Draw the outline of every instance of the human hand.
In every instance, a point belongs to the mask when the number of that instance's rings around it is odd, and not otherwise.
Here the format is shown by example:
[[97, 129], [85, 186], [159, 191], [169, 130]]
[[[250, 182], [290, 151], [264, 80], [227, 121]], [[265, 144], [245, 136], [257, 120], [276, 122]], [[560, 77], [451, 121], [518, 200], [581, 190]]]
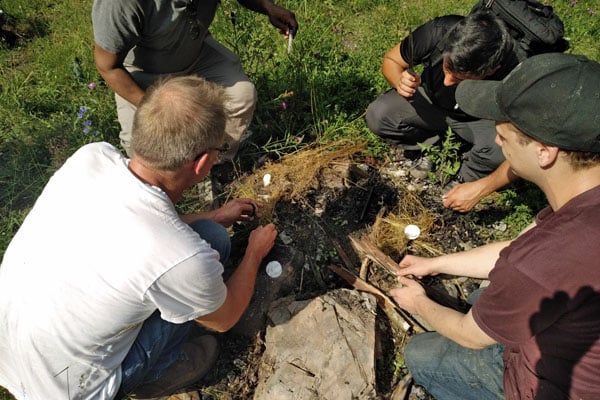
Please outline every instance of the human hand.
[[240, 199], [235, 199], [225, 204], [215, 211], [214, 220], [227, 228], [237, 221], [245, 221], [255, 216], [259, 219], [262, 215], [260, 209], [262, 208], [262, 204], [248, 198], [238, 198]]
[[273, 246], [278, 232], [274, 224], [273, 223], [255, 228], [250, 234], [246, 251], [247, 253], [251, 252], [262, 259], [269, 253]]
[[451, 189], [442, 196], [442, 203], [444, 207], [460, 212], [467, 212], [473, 209], [481, 200], [485, 195], [484, 188], [481, 182], [479, 181], [467, 182], [463, 183], [456, 186]]
[[432, 258], [421, 257], [412, 255], [407, 255], [402, 259], [398, 265], [397, 275], [402, 277], [407, 276], [412, 276], [416, 277], [420, 279], [424, 276], [431, 275], [437, 275], [438, 273], [435, 269], [434, 262]]
[[394, 299], [398, 305], [400, 307], [413, 315], [418, 314], [418, 305], [419, 301], [427, 297], [425, 290], [418, 282], [412, 279], [401, 276], [399, 276], [398, 279], [399, 286], [395, 287], [394, 289], [390, 290], [390, 294]]
[[415, 93], [417, 89], [420, 84], [420, 76], [417, 74], [407, 69], [407, 70], [402, 71], [399, 82], [396, 85], [396, 90], [398, 94], [404, 97], [408, 98], [412, 97]]
[[287, 39], [291, 31], [295, 37], [298, 30], [298, 24], [294, 13], [282, 7], [278, 6], [274, 4], [270, 4], [266, 11], [270, 21], [272, 25], [279, 29], [280, 33]]

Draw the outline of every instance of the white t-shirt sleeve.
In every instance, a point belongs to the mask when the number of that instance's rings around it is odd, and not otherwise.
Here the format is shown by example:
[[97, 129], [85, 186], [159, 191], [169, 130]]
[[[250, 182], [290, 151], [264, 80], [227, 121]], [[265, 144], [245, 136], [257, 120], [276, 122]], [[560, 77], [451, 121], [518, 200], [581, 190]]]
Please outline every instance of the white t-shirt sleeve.
[[146, 294], [147, 298], [157, 306], [164, 320], [174, 323], [183, 323], [215, 311], [224, 303], [227, 293], [227, 289], [222, 277], [223, 267], [219, 260], [218, 253], [211, 248], [185, 260], [172, 268], [155, 281]]

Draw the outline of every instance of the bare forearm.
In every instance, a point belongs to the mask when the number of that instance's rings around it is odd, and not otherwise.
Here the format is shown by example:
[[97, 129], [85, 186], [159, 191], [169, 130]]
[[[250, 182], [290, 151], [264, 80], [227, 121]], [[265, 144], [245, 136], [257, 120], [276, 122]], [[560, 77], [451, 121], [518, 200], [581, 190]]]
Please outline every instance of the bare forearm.
[[119, 54], [114, 54], [105, 50], [97, 44], [94, 47], [94, 58], [97, 69], [100, 74], [112, 90], [135, 106], [138, 106], [144, 94], [144, 92], [134, 80], [127, 70], [123, 67], [123, 61], [127, 54], [126, 50]]
[[223, 305], [216, 311], [208, 315], [195, 319], [198, 323], [207, 328], [220, 332], [225, 332], [232, 328], [239, 320], [249, 304], [253, 294], [254, 290], [257, 272], [262, 259], [251, 252], [247, 252], [238, 267], [226, 283], [227, 289], [227, 296]]
[[501, 250], [510, 244], [510, 241], [503, 241], [488, 244], [471, 250], [462, 252], [449, 254], [435, 258], [433, 261], [435, 263], [434, 270], [439, 273], [457, 276], [463, 276], [481, 279], [487, 279], [490, 272], [494, 266], [499, 256]]
[[102, 76], [112, 90], [120, 96], [137, 107], [141, 101], [144, 94], [144, 92], [123, 67], [100, 72]]
[[402, 73], [404, 70], [399, 64], [390, 59], [386, 57], [383, 61], [382, 68], [382, 72], [385, 78], [390, 85], [394, 88], [396, 88], [401, 79]]
[[518, 178], [510, 168], [510, 164], [505, 160], [497, 169], [487, 176], [481, 179], [482, 183], [483, 193], [483, 197], [490, 194], [495, 191], [507, 185], [512, 182]]
[[405, 62], [400, 55], [400, 43], [391, 49], [385, 54], [382, 65], [382, 72], [385, 78], [392, 87], [396, 88], [401, 80], [402, 75], [403, 71], [409, 67], [408, 63]]
[[273, 2], [270, 0], [238, 0], [238, 4], [239, 3], [246, 8], [250, 10], [264, 14], [265, 14], [269, 13], [267, 11], [269, 6], [273, 5]]
[[254, 292], [256, 277], [262, 258], [250, 251], [245, 254], [241, 262], [235, 271], [227, 281], [226, 284], [228, 292], [228, 296], [232, 297], [234, 306], [231, 315], [231, 327], [237, 322], [249, 304]]
[[453, 309], [443, 306], [424, 296], [417, 302], [417, 314], [425, 320], [435, 331], [462, 346], [474, 349], [481, 349], [486, 347], [495, 343], [495, 341], [485, 334], [475, 323], [470, 313], [464, 314]]

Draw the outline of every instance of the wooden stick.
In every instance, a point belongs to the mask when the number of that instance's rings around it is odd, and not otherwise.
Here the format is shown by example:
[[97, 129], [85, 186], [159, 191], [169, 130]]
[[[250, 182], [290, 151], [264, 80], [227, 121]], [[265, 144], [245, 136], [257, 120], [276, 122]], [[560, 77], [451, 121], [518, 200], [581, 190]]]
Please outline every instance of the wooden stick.
[[356, 251], [361, 254], [370, 259], [385, 269], [392, 274], [395, 275], [397, 274], [398, 267], [396, 262], [384, 253], [371, 242], [366, 236], [362, 236], [360, 239], [350, 237], [351, 242]]
[[370, 259], [365, 257], [362, 262], [361, 265], [359, 272], [359, 277], [363, 280], [367, 281], [368, 267], [370, 265], [371, 261]]
[[407, 373], [400, 381], [394, 390], [391, 396], [391, 400], [405, 400], [409, 394], [409, 390], [412, 385], [413, 381], [411, 374]]
[[[398, 267], [396, 262], [384, 253], [369, 240], [366, 236], [363, 236], [359, 239], [350, 237], [351, 242], [356, 251], [380, 266], [393, 275], [397, 275]], [[428, 324], [423, 319], [418, 316], [411, 316], [410, 319], [416, 321], [420, 327], [427, 331], [431, 330]], [[402, 310], [404, 315], [411, 315], [407, 313]]]
[[337, 240], [331, 238], [331, 240], [339, 256], [346, 266], [347, 269], [353, 269], [354, 265], [346, 253]]
[[344, 279], [356, 289], [358, 290], [367, 292], [375, 295], [379, 306], [383, 309], [393, 325], [399, 330], [406, 332], [412, 327], [416, 332], [424, 332], [425, 330], [421, 325], [401, 309], [386, 295], [380, 290], [361, 279], [351, 272], [341, 267], [334, 265], [327, 266], [334, 272]]

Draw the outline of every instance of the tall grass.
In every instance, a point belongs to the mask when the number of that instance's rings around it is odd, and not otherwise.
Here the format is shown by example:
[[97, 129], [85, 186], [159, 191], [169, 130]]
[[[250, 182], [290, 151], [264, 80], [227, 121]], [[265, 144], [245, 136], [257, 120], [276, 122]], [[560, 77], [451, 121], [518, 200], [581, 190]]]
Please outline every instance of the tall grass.
[[[363, 116], [366, 105], [387, 86], [379, 70], [383, 54], [405, 36], [410, 28], [414, 28], [434, 16], [453, 13], [466, 15], [475, 0], [410, 0], [283, 0], [278, 3], [296, 12], [300, 27], [291, 54], [287, 54], [287, 44], [263, 16], [243, 9], [234, 0], [223, 0], [212, 28], [213, 35], [237, 52], [259, 92], [259, 103], [252, 127], [256, 134], [256, 144], [246, 149], [247, 156], [256, 157], [258, 153], [282, 154], [310, 142], [340, 137], [360, 137], [369, 139], [371, 149], [377, 156], [384, 146], [365, 127]], [[119, 130], [111, 92], [102, 82], [94, 66], [92, 54], [93, 38], [90, 15], [92, 0], [2, 0], [0, 7], [7, 16], [4, 28], [17, 33], [17, 47], [12, 47], [6, 42], [0, 42], [0, 198], [0, 257], [49, 177], [75, 149], [88, 142], [102, 140], [117, 144]], [[550, 2], [564, 21], [573, 53], [583, 54], [600, 61], [600, 26], [597, 0], [556, 0]], [[90, 133], [84, 133], [83, 120], [91, 120]], [[81, 106], [88, 110], [82, 119], [78, 118]], [[0, 389], [0, 399], [11, 398]], [[86, 86], [91, 82], [98, 84], [93, 90]]]

